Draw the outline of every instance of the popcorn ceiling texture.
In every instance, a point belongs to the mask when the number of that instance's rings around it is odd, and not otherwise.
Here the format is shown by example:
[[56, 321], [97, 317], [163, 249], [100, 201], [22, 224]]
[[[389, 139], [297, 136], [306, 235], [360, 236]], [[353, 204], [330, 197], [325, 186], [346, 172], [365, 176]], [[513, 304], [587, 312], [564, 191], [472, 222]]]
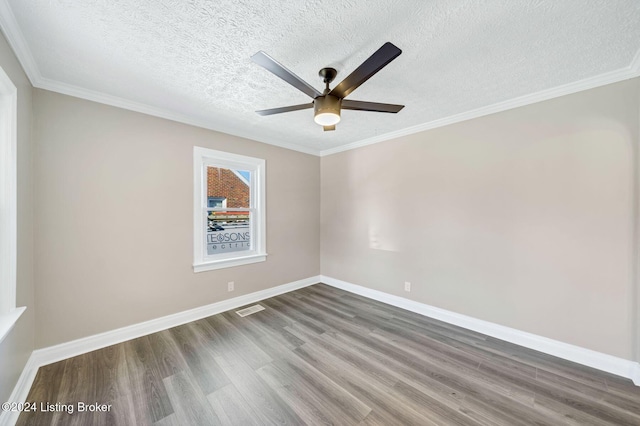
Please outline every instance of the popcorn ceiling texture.
[[[489, 0], [431, 1], [347, 0], [284, 1], [190, 0], [7, 0], [43, 78], [168, 110], [223, 131], [259, 140], [291, 144], [321, 150], [347, 144], [628, 67], [640, 47], [640, 2], [633, 0], [542, 0], [520, 1]], [[338, 70], [337, 84], [387, 40], [401, 48], [404, 53], [347, 98], [407, 105], [398, 115], [344, 110], [336, 132], [324, 132], [313, 121], [312, 109], [265, 117], [258, 116], [254, 110], [304, 103], [312, 100], [250, 61], [250, 56], [261, 49], [321, 91], [323, 84], [317, 73], [320, 68], [331, 65]]]

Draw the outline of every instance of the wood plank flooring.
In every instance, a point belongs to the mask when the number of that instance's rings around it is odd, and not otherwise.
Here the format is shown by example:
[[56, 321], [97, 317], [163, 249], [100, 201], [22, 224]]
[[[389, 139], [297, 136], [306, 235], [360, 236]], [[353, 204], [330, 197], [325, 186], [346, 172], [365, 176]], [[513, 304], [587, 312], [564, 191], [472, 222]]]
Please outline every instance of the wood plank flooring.
[[[319, 284], [259, 302], [267, 309], [243, 318], [230, 311], [39, 368], [27, 401], [36, 402], [39, 411], [20, 414], [18, 425], [317, 425], [631, 425], [640, 426], [640, 390], [628, 380], [524, 348], [323, 285]], [[78, 412], [78, 402], [112, 405], [108, 412]], [[40, 404], [70, 404], [75, 411], [40, 411]]]

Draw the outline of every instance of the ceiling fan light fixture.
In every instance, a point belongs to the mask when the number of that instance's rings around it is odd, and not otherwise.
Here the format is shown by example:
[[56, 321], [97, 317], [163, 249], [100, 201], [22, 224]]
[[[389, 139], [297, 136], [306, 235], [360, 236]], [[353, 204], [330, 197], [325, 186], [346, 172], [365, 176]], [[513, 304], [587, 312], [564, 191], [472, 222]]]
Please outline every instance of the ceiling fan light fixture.
[[321, 126], [332, 126], [340, 122], [341, 116], [340, 117], [341, 99], [337, 97], [329, 95], [314, 98], [314, 121]]
[[335, 130], [336, 124], [341, 121], [341, 108], [352, 110], [391, 113], [396, 113], [403, 109], [404, 105], [387, 104], [375, 102], [367, 102], [348, 99], [342, 100], [401, 54], [401, 50], [390, 42], [386, 42], [341, 82], [332, 89], [328, 87], [337, 75], [337, 70], [329, 67], [322, 68], [319, 73], [326, 87], [322, 93], [296, 75], [261, 50], [251, 57], [252, 61], [313, 99], [311, 103], [302, 104], [256, 111], [260, 115], [271, 115], [306, 109], [314, 108], [314, 121], [323, 127], [324, 132]]
[[339, 113], [331, 112], [320, 113], [315, 115], [314, 120], [316, 123], [322, 126], [331, 126], [339, 123], [341, 117], [340, 117]]

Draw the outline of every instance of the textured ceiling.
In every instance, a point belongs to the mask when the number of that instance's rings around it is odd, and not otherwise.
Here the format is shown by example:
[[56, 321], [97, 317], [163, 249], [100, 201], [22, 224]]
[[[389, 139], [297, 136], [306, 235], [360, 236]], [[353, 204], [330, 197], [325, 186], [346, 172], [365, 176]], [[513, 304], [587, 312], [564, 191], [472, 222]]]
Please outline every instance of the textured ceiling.
[[[440, 1], [338, 0], [293, 1], [179, 0], [1, 0], [1, 26], [35, 86], [135, 109], [262, 141], [315, 153], [326, 152], [416, 129], [473, 111], [562, 87], [574, 87], [580, 81], [608, 82], [637, 74], [640, 39], [640, 0], [532, 0], [528, 1], [480, 0]], [[250, 61], [250, 56], [261, 49], [321, 91], [323, 86], [317, 70], [328, 65], [338, 69], [337, 84], [387, 40], [401, 48], [404, 53], [347, 98], [407, 105], [398, 115], [344, 110], [336, 132], [325, 132], [313, 122], [312, 109], [272, 116], [257, 116], [255, 110], [309, 102], [310, 98]]]

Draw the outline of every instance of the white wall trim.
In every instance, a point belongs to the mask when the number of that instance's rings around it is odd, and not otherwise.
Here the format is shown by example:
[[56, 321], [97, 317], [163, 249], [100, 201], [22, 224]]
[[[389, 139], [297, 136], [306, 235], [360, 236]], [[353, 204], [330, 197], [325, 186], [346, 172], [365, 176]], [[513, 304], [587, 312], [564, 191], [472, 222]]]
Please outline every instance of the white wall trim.
[[26, 310], [26, 306], [14, 308], [7, 313], [0, 314], [0, 344], [4, 340], [20, 317], [24, 312]]
[[[9, 399], [12, 402], [25, 402], [39, 367], [61, 360], [200, 319], [321, 282], [359, 295], [478, 332], [526, 347], [630, 379], [640, 387], [640, 363], [634, 362], [561, 342], [470, 317], [336, 279], [322, 275], [312, 277], [204, 306], [65, 343], [33, 351], [27, 362]], [[0, 425], [16, 424], [19, 412], [0, 412]]]
[[[269, 298], [315, 284], [320, 283], [320, 276], [314, 276], [308, 278], [270, 288], [181, 312], [87, 337], [33, 351], [10, 397], [10, 402], [25, 402], [39, 367], [55, 362], [109, 346], [194, 321], [223, 312], [234, 309]], [[0, 413], [0, 425], [14, 424], [19, 413]]]
[[17, 228], [17, 90], [14, 84], [0, 66], [0, 317], [10, 314], [16, 307]]
[[34, 58], [22, 33], [11, 8], [6, 0], [0, 0], [0, 25], [9, 44], [12, 48], [29, 79], [34, 87], [36, 82], [41, 81], [41, 75], [37, 66]]
[[629, 67], [596, 76], [549, 89], [526, 95], [458, 114], [446, 117], [396, 131], [358, 141], [337, 147], [320, 151], [320, 157], [325, 156], [366, 146], [432, 129], [441, 127], [524, 106], [583, 91], [640, 76], [640, 50], [633, 63]]
[[487, 335], [551, 355], [630, 379], [638, 386], [640, 386], [640, 363], [613, 356], [522, 331], [453, 312], [404, 298], [325, 276], [321, 276], [321, 282], [331, 286], [413, 312]]
[[[7, 402], [25, 402], [39, 367], [36, 363], [33, 352], [27, 361], [27, 362]], [[15, 425], [18, 419], [20, 412], [18, 411], [0, 411], [0, 425]]]
[[633, 382], [636, 386], [640, 386], [640, 362], [634, 362], [634, 364], [633, 368], [631, 372], [631, 377], [629, 377]]
[[[632, 325], [632, 335], [634, 359], [640, 362], [640, 140], [636, 140], [632, 142], [633, 162], [632, 160], [634, 175], [632, 185], [633, 192], [632, 196], [633, 202], [632, 208], [633, 220], [633, 247], [634, 260], [631, 273], [632, 281], [632, 289], [631, 308], [633, 324]], [[632, 65], [636, 70], [640, 70], [640, 49], [634, 59]], [[638, 116], [638, 133], [640, 136], [640, 113]], [[640, 381], [640, 369], [636, 369], [638, 383]], [[636, 95], [640, 103], [640, 90]]]
[[249, 136], [240, 133], [230, 126], [226, 126], [220, 123], [215, 123], [204, 120], [195, 119], [175, 112], [168, 109], [160, 108], [143, 103], [134, 101], [69, 84], [56, 81], [47, 78], [39, 77], [37, 80], [31, 80], [33, 86], [39, 88], [87, 100], [124, 109], [193, 126], [237, 136], [244, 138], [248, 138], [271, 145], [296, 151], [318, 156], [319, 150], [298, 145], [281, 142], [262, 138], [257, 134], [253, 134]]
[[45, 365], [95, 350], [177, 326], [236, 308], [298, 289], [320, 282], [320, 278], [316, 276], [229, 299], [181, 312], [121, 328], [33, 351], [37, 365]]
[[[11, 8], [6, 0], [0, 0], [0, 26], [14, 52], [31, 83], [35, 87], [83, 99], [145, 114], [215, 131], [223, 132], [244, 138], [248, 136], [241, 135], [228, 126], [223, 127], [218, 123], [211, 123], [182, 115], [167, 109], [158, 108], [139, 102], [133, 101], [50, 79], [43, 77], [16, 20]], [[262, 140], [258, 135], [251, 138], [264, 143], [313, 155], [319, 155], [319, 150], [311, 148], [269, 140]]]
[[[39, 69], [26, 40], [15, 18], [13, 11], [6, 0], [0, 0], [0, 26], [33, 87], [42, 89], [136, 112], [210, 130], [221, 132], [245, 138], [249, 136], [240, 134], [233, 128], [224, 124], [208, 122], [183, 115], [167, 109], [155, 107], [141, 102], [134, 101], [43, 77]], [[321, 153], [318, 149], [261, 138], [259, 134], [254, 134], [250, 138], [260, 142], [316, 156]]]
[[[321, 150], [280, 142], [254, 135], [249, 136], [239, 133], [233, 128], [223, 128], [218, 124], [197, 120], [168, 110], [155, 107], [141, 103], [40, 77], [39, 73], [31, 73], [27, 72], [34, 87], [121, 108], [202, 128], [226, 133], [245, 138], [249, 137], [260, 142], [321, 157], [370, 145], [440, 127], [548, 100], [640, 76], [640, 56], [636, 55], [634, 61], [629, 67], [553, 88], [490, 105], [473, 110], [424, 123], [396, 131], [357, 141], [325, 150]], [[32, 74], [37, 75], [37, 80], [31, 79]]]
[[640, 49], [639, 49], [633, 59], [629, 67], [629, 68], [633, 74], [634, 72], [636, 75], [640, 74]]
[[22, 307], [16, 308], [17, 298], [16, 288], [17, 284], [17, 127], [17, 88], [0, 66], [0, 343], [5, 338], [26, 308]]
[[636, 386], [640, 386], [640, 362], [635, 362], [633, 367], [632, 370], [630, 379], [633, 381]]
[[262, 138], [259, 134], [241, 135], [233, 128], [216, 123], [207, 122], [182, 115], [167, 109], [163, 109], [137, 102], [45, 78], [41, 74], [11, 10], [6, 0], [0, 0], [0, 25], [33, 86], [39, 88], [133, 111], [207, 129], [226, 133], [276, 146], [317, 156], [325, 156], [440, 127], [539, 102], [640, 76], [640, 49], [636, 54], [629, 66], [593, 77], [480, 108], [396, 131], [357, 141], [338, 147], [322, 150]]

